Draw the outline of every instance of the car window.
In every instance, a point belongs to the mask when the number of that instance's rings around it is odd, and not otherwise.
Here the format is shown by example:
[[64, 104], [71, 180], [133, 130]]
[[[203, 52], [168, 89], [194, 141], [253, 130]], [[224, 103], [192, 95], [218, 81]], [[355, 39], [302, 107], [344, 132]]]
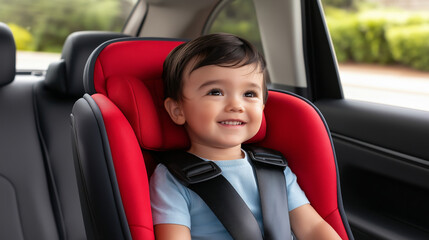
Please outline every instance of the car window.
[[327, 23], [339, 65], [339, 72], [345, 98], [374, 102], [429, 111], [429, 54], [429, 1], [413, 0], [404, 1], [388, 0], [368, 0], [364, 1], [342, 0], [322, 0]]
[[260, 34], [256, 16], [255, 8], [252, 0], [236, 0], [232, 1], [228, 1], [227, 4], [222, 7], [216, 16], [209, 29], [207, 33], [211, 33], [222, 32], [231, 33], [244, 38], [252, 43], [263, 55], [263, 51]]
[[[214, 16], [214, 18], [206, 33], [217, 33], [222, 32], [234, 34], [243, 38], [250, 42], [258, 49], [260, 53], [264, 55], [264, 51], [263, 48], [258, 24], [256, 14], [255, 7], [252, 0], [236, 0], [232, 1], [227, 1], [227, 3], [220, 8], [218, 12]], [[270, 79], [268, 69], [267, 72], [267, 82], [270, 83]]]
[[87, 0], [12, 0], [0, 0], [0, 22], [6, 23], [11, 29], [13, 33], [17, 48], [17, 67], [18, 71], [27, 70], [45, 70], [51, 62], [57, 61], [60, 57], [61, 49], [66, 37], [72, 32], [84, 30], [94, 30], [113, 31], [120, 32], [128, 16], [137, 0], [99, 0], [95, 1]]

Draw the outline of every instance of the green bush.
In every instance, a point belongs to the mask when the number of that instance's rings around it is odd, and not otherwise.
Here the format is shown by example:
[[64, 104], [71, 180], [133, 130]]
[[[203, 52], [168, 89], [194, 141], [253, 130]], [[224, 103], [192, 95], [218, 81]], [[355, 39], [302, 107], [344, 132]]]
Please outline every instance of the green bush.
[[30, 50], [41, 51], [61, 52], [64, 41], [69, 34], [76, 31], [85, 30], [93, 30], [120, 31], [132, 7], [137, 0], [70, 0], [12, 0], [0, 0], [0, 17], [2, 22], [11, 22], [21, 26], [25, 26], [25, 29], [29, 30], [32, 35], [33, 40], [30, 46]]
[[389, 29], [386, 35], [388, 40], [390, 50], [391, 50], [394, 60], [398, 62], [412, 67], [417, 69], [429, 71], [429, 24], [424, 25], [402, 26]]
[[359, 35], [356, 14], [350, 13], [344, 10], [338, 9], [339, 8], [326, 7], [325, 10], [326, 18], [331, 37], [334, 47], [337, 59], [340, 62], [345, 62], [351, 60], [351, 43], [362, 38]]
[[251, 1], [243, 0], [235, 0], [230, 3], [227, 7], [222, 10], [217, 17], [216, 21], [214, 22], [209, 31], [211, 33], [222, 32], [226, 32], [235, 34], [244, 38], [249, 41], [257, 47], [259, 51], [263, 52], [262, 44], [260, 34], [256, 17], [255, 18], [256, 14], [253, 3]]
[[33, 37], [31, 33], [25, 29], [15, 24], [11, 23], [8, 24], [8, 25], [12, 32], [14, 37], [17, 50], [33, 50], [32, 47]]
[[338, 7], [347, 8], [351, 7], [353, 4], [353, 0], [322, 0], [323, 5], [330, 6]]
[[385, 37], [385, 32], [388, 25], [388, 20], [382, 15], [373, 15], [359, 14], [357, 17], [357, 26], [361, 37], [352, 42], [352, 47], [351, 51], [352, 59], [358, 62], [377, 63], [388, 63], [392, 61], [392, 57], [389, 51]]
[[352, 52], [351, 54], [352, 45], [357, 45], [359, 40], [360, 42], [362, 38], [359, 36], [359, 32], [357, 26], [357, 20], [354, 16], [346, 19], [343, 21], [335, 21], [329, 22], [329, 26], [331, 37], [334, 47], [338, 62], [345, 62], [351, 60]]
[[354, 61], [356, 62], [388, 64], [396, 62], [402, 63], [420, 69], [427, 69], [429, 65], [427, 62], [427, 57], [422, 53], [429, 53], [427, 47], [428, 42], [427, 27], [429, 24], [429, 14], [422, 12], [414, 13], [397, 10], [367, 10], [360, 12], [354, 12], [328, 7], [325, 11], [327, 22], [337, 57], [338, 62]]

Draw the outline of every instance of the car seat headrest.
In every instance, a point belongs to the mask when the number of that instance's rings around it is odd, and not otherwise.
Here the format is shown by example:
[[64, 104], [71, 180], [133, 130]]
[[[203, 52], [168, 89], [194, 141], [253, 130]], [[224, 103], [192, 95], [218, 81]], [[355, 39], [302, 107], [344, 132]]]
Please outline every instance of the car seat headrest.
[[13, 35], [9, 27], [4, 23], [0, 22], [0, 80], [0, 87], [8, 84], [14, 80], [16, 71], [16, 47]]
[[[95, 50], [86, 64], [84, 78], [85, 90], [89, 93], [94, 94], [98, 93], [104, 95], [120, 109], [131, 125], [142, 148], [153, 150], [162, 150], [184, 148], [189, 147], [189, 139], [183, 126], [176, 125], [170, 118], [163, 105], [164, 97], [162, 78], [163, 62], [171, 50], [184, 42], [181, 40], [144, 38], [132, 38], [125, 40], [113, 40], [105, 43]], [[257, 141], [265, 137], [265, 121], [263, 121], [260, 131], [251, 141]]]
[[128, 37], [129, 36], [120, 33], [96, 31], [82, 31], [78, 32], [74, 32], [68, 36], [64, 44], [60, 61], [52, 63], [49, 66], [46, 75], [45, 83], [48, 88], [66, 95], [75, 96], [81, 96], [85, 93], [83, 85], [83, 73], [86, 62], [92, 51], [103, 42], [116, 38]]

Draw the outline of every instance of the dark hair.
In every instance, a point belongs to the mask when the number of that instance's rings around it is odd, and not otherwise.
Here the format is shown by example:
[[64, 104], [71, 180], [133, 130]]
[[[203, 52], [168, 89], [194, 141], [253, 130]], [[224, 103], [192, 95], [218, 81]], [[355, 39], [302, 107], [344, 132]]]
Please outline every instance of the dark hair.
[[163, 80], [165, 92], [165, 98], [169, 97], [177, 101], [182, 100], [183, 96], [182, 94], [183, 82], [182, 80], [185, 69], [190, 62], [195, 59], [194, 65], [190, 71], [190, 73], [195, 70], [204, 66], [213, 65], [228, 67], [240, 67], [255, 63], [255, 70], [259, 69], [264, 75], [263, 84], [264, 104], [268, 94], [266, 84], [266, 64], [264, 58], [252, 44], [246, 40], [232, 34], [220, 33], [202, 36], [181, 45], [172, 50], [164, 62], [163, 69]]

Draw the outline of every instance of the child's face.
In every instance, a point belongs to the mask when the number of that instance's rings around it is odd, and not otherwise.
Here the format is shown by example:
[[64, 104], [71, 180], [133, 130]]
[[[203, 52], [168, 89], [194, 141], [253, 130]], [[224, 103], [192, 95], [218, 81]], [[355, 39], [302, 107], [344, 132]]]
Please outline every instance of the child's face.
[[190, 74], [184, 74], [183, 83], [183, 100], [179, 103], [183, 116], [182, 122], [175, 123], [184, 123], [192, 144], [191, 148], [199, 147], [205, 151], [224, 149], [238, 147], [244, 142], [254, 136], [260, 128], [264, 106], [263, 99], [263, 74], [253, 65], [242, 66], [238, 68], [209, 65], [195, 70]]

